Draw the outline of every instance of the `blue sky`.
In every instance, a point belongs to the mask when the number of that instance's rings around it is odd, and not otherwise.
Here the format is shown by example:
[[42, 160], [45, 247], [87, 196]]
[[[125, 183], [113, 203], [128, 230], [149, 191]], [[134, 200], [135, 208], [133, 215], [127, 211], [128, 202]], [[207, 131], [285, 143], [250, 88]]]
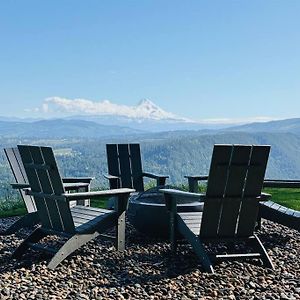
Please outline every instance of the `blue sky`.
[[41, 106], [45, 98], [56, 96], [70, 99], [81, 98], [99, 102], [107, 98], [114, 103], [124, 105], [135, 105], [143, 98], [148, 98], [165, 110], [179, 115], [196, 119], [223, 118], [245, 119], [263, 116], [274, 118], [298, 117], [300, 112], [300, 1], [293, 0], [271, 1], [160, 1], [91, 1], [62, 0], [40, 1], [0, 1], [0, 99], [2, 116], [31, 116], [23, 110]]

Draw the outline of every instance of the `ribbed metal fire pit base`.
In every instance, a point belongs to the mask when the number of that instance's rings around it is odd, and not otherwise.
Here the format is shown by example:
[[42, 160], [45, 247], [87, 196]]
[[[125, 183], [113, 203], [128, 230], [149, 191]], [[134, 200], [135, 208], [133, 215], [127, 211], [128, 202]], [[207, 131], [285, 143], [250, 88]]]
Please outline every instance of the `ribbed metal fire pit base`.
[[[169, 215], [166, 208], [163, 194], [159, 192], [159, 188], [154, 188], [142, 193], [132, 195], [129, 200], [129, 207], [127, 213], [130, 223], [134, 226], [136, 230], [146, 235], [155, 237], [166, 238], [169, 236]], [[186, 201], [179, 201], [177, 207], [178, 211], [182, 212], [199, 211], [203, 211], [203, 203], [197, 202]]]

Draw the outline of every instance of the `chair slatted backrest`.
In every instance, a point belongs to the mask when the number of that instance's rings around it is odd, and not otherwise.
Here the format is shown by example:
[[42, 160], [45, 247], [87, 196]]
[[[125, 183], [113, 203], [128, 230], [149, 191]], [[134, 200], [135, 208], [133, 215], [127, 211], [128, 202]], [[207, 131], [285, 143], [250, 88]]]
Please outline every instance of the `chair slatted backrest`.
[[[107, 144], [106, 147], [107, 154], [108, 174], [120, 177], [120, 187], [125, 188], [133, 188], [137, 191], [144, 191], [144, 186], [142, 172], [142, 166], [140, 150], [140, 144]], [[116, 188], [115, 186], [110, 188]]]
[[253, 235], [259, 207], [259, 202], [257, 197], [261, 194], [266, 167], [270, 150], [270, 146], [233, 145], [215, 145], [213, 152], [207, 187], [206, 196], [201, 224], [200, 235], [203, 237], [244, 237]]
[[65, 192], [62, 181], [57, 166], [52, 148], [48, 147], [31, 146], [19, 145], [18, 147], [32, 192], [37, 193], [34, 197], [37, 209], [43, 228], [60, 232], [73, 233], [75, 229], [68, 201], [61, 195]]
[[[16, 148], [5, 148], [4, 151], [10, 166], [12, 172], [15, 179], [16, 183], [23, 184], [28, 184], [28, 180], [26, 174], [20, 155], [18, 148], [14, 147]], [[36, 210], [36, 206], [33, 197], [29, 195], [26, 195], [25, 191], [22, 189], [19, 190], [28, 212], [28, 213], [35, 212]]]

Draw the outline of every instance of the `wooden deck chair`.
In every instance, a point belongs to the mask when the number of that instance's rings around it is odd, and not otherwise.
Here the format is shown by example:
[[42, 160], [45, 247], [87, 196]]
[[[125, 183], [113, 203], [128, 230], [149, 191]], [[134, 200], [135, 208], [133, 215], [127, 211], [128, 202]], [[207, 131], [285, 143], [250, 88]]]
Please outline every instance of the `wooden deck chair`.
[[161, 186], [165, 185], [166, 179], [170, 176], [151, 174], [153, 173], [143, 172], [141, 159], [140, 148], [140, 144], [107, 144], [106, 147], [107, 155], [108, 171], [108, 175], [104, 176], [109, 180], [110, 188], [113, 189], [121, 187], [126, 188], [134, 188], [138, 192], [144, 192], [144, 184], [143, 177], [147, 177], [149, 178], [156, 179], [157, 186]]
[[[39, 223], [39, 220], [35, 203], [33, 197], [25, 193], [25, 189], [29, 187], [29, 183], [27, 177], [19, 151], [17, 147], [13, 148], [3, 148], [8, 161], [16, 183], [11, 184], [13, 188], [18, 189], [20, 193], [21, 197], [24, 202], [27, 214], [23, 216], [14, 223], [8, 228], [4, 231], [0, 232], [0, 235], [8, 235], [12, 234], [25, 227], [31, 227]], [[64, 186], [67, 191], [78, 191], [83, 188], [86, 192], [90, 190], [90, 183], [93, 178], [89, 177], [83, 177], [77, 178], [70, 177], [66, 178], [63, 178]], [[79, 200], [77, 204], [74, 200], [72, 206], [79, 204], [89, 206], [89, 199]]]
[[[27, 146], [18, 146], [30, 187], [27, 192], [29, 195], [33, 196], [41, 224], [41, 226], [34, 230], [20, 245], [13, 254], [13, 258], [20, 258], [29, 247], [55, 254], [47, 266], [53, 270], [56, 266], [77, 249], [110, 228], [116, 227], [116, 248], [121, 251], [125, 248], [125, 214], [129, 194], [135, 190], [129, 189], [122, 189], [94, 192], [70, 193], [66, 193], [57, 166], [53, 152], [51, 147]], [[89, 207], [80, 205], [70, 208], [69, 201], [90, 198], [98, 198], [104, 196], [116, 196], [116, 203], [114, 211]], [[54, 235], [67, 237], [67, 241], [58, 249], [40, 245], [38, 242], [44, 237], [49, 235]]]
[[[163, 189], [165, 197], [167, 208], [170, 212], [170, 221], [171, 249], [175, 252], [177, 245], [177, 237], [179, 232], [191, 245], [193, 249], [199, 258], [205, 270], [205, 271], [214, 273], [213, 260], [224, 259], [261, 258], [267, 267], [273, 268], [272, 263], [265, 249], [259, 239], [254, 233], [254, 229], [257, 218], [259, 206], [259, 202], [267, 199], [271, 195], [261, 194], [266, 167], [270, 149], [270, 146], [233, 145], [215, 145], [213, 152], [209, 174], [206, 194], [198, 194], [173, 190]], [[203, 244], [205, 241], [226, 242], [245, 242], [250, 248], [246, 250], [255, 250], [251, 253], [231, 254], [214, 254], [211, 258], [207, 253]], [[184, 198], [190, 197], [204, 202], [203, 212], [181, 213], [177, 213], [176, 208], [176, 199]]]

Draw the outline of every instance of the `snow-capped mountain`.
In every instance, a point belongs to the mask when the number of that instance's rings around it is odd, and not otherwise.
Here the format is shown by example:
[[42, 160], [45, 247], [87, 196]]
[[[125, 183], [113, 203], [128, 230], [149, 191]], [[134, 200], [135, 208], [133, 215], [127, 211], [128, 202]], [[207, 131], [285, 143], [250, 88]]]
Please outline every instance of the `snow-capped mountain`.
[[151, 101], [147, 99], [142, 99], [136, 107], [135, 105], [136, 118], [143, 119], [147, 119], [162, 120], [166, 119], [166, 120], [187, 121], [188, 121], [188, 119], [181, 117], [178, 116], [170, 112], [168, 112], [164, 110], [155, 104]]
[[48, 119], [51, 118], [56, 118], [71, 120], [81, 120], [94, 122], [103, 125], [114, 125], [126, 127], [129, 127], [135, 130], [150, 131], [180, 130], [183, 129], [201, 129], [205, 127], [203, 125], [186, 118], [182, 117], [170, 112], [166, 111], [148, 99], [141, 100], [138, 104], [133, 106], [116, 104], [108, 100], [99, 101], [95, 101], [84, 99], [70, 99], [58, 97], [52, 97], [44, 100], [41, 107], [32, 109], [30, 113], [38, 113], [40, 118], [43, 116]]
[[137, 119], [141, 120], [145, 119], [154, 120], [172, 120], [184, 122], [190, 120], [178, 116], [161, 108], [148, 99], [143, 99], [136, 105], [132, 106], [113, 103], [108, 100], [99, 101], [95, 101], [84, 99], [70, 99], [58, 97], [52, 97], [45, 100], [40, 108], [35, 108], [34, 111], [42, 113], [46, 115], [55, 115], [55, 117], [80, 115], [87, 116], [106, 116], [123, 117], [131, 119]]

